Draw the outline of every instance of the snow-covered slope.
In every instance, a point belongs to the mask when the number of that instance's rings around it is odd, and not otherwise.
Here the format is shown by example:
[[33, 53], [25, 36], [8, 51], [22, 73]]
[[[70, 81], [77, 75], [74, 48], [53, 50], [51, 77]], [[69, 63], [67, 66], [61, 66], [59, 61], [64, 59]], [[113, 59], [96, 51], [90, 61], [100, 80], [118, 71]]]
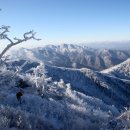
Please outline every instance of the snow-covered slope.
[[117, 130], [129, 130], [130, 128], [130, 110], [128, 110], [124, 112], [119, 116], [109, 122], [107, 126], [109, 126], [107, 128], [108, 130], [112, 129]]
[[[83, 93], [87, 95], [95, 97], [102, 100], [107, 104], [111, 105], [115, 105], [118, 106], [118, 109], [122, 109], [124, 106], [128, 106], [129, 105], [130, 91], [130, 82], [129, 80], [125, 80], [106, 74], [95, 71], [85, 68], [80, 69], [68, 68], [61, 67], [51, 66], [46, 65], [45, 67], [47, 71], [47, 76], [52, 78], [54, 81], [58, 81], [61, 79], [63, 79], [65, 83], [70, 83], [72, 87], [72, 89]], [[32, 68], [37, 66], [39, 64], [35, 62], [29, 62], [23, 67], [21, 72], [24, 73], [30, 73], [32, 72]], [[11, 64], [11, 66], [15, 67], [16, 66], [21, 66], [26, 61], [22, 60], [24, 61], [16, 61]]]
[[123, 107], [121, 106], [126, 106], [129, 104], [128, 100], [130, 97], [130, 81], [126, 81], [115, 77], [108, 76], [98, 72], [88, 69], [85, 68], [81, 69], [69, 69], [61, 67], [58, 67], [46, 66], [48, 73], [48, 75], [52, 77], [55, 80], [63, 79], [65, 82], [66, 83], [71, 83], [73, 89], [83, 93], [87, 95], [95, 97], [100, 99], [104, 101], [105, 103], [118, 106], [119, 109]]
[[[71, 130], [109, 130], [116, 129], [120, 130], [124, 127], [122, 122], [126, 120], [119, 115], [127, 115], [120, 113], [130, 106], [130, 80], [122, 79], [107, 73], [100, 72], [85, 68], [79, 69], [60, 67], [45, 65], [44, 68], [47, 72], [45, 77], [39, 79], [39, 76], [41, 76], [43, 71], [39, 74], [36, 73], [36, 67], [42, 65], [37, 62], [24, 60], [19, 60], [13, 61], [7, 63], [5, 68], [1, 67], [0, 72], [0, 130], [45, 130]], [[22, 87], [22, 91], [24, 91], [24, 94], [22, 98], [22, 104], [20, 105], [16, 98], [16, 94], [19, 90], [19, 80], [22, 78], [24, 81], [24, 87]], [[37, 80], [43, 89], [39, 89], [36, 82]], [[121, 64], [129, 64], [129, 59], [125, 62]], [[129, 120], [125, 127], [129, 128]], [[21, 70], [17, 73], [15, 73], [17, 67], [17, 69]], [[53, 78], [51, 81], [49, 77]], [[121, 129], [119, 128], [121, 123]]]
[[45, 64], [51, 65], [59, 67], [65, 67], [69, 68], [73, 67], [78, 68], [82, 68], [84, 67], [96, 70], [102, 70], [111, 67], [120, 63], [124, 61], [128, 58], [130, 57], [130, 51], [108, 50], [110, 49], [98, 49], [98, 50], [86, 47], [87, 46], [82, 46], [70, 44], [64, 44], [60, 45], [46, 45], [45, 47], [41, 47], [33, 49], [29, 49], [21, 48], [20, 50], [16, 51], [12, 51], [12, 55], [11, 53], [13, 59], [25, 59], [34, 61], [43, 62], [43, 60]]
[[128, 59], [122, 63], [120, 64], [105, 70], [104, 70], [100, 72], [104, 73], [116, 76], [117, 77], [122, 79], [126, 79], [130, 80], [130, 58]]
[[113, 106], [105, 104], [103, 101], [97, 98], [89, 96], [87, 96], [84, 94], [75, 90], [72, 90], [70, 84], [66, 85], [63, 81], [58, 82], [54, 82], [52, 81], [47, 84], [46, 84], [48, 88], [47, 90], [43, 92], [43, 96], [39, 95], [36, 87], [30, 84], [30, 86], [21, 89], [25, 92], [22, 98], [22, 104], [20, 105], [16, 98], [15, 94], [19, 91], [18, 82], [21, 77], [25, 78], [24, 79], [28, 78], [24, 75], [15, 75], [15, 77], [13, 71], [1, 70], [0, 73], [0, 130], [55, 130], [59, 130], [63, 129], [64, 130], [84, 130], [82, 129], [89, 130], [95, 130], [106, 129], [108, 122], [114, 117], [118, 115], [119, 115], [119, 111]]

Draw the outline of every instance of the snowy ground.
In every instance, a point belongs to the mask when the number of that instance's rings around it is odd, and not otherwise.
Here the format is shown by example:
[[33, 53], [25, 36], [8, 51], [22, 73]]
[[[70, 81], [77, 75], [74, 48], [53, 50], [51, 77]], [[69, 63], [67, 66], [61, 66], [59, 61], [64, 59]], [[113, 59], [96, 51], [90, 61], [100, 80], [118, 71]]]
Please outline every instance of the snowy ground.
[[[58, 81], [60, 82], [50, 80], [50, 77], [44, 77], [44, 80], [40, 75], [40, 78], [33, 75], [29, 75], [16, 74], [12, 71], [1, 69], [0, 72], [0, 130], [58, 130], [113, 130], [114, 127], [117, 130], [125, 130], [130, 128], [129, 121], [130, 120], [129, 111], [122, 114], [114, 105], [107, 105], [101, 100], [97, 98], [92, 96], [88, 96], [71, 88], [71, 84], [65, 84], [63, 80]], [[22, 98], [22, 104], [19, 104], [16, 98], [16, 94], [19, 90], [18, 82], [22, 78], [27, 85], [21, 89], [25, 92]], [[41, 85], [43, 90], [38, 91], [40, 90], [35, 84], [35, 80], [39, 80], [39, 85]], [[44, 85], [40, 83], [44, 83]]]
[[[116, 109], [109, 106], [111, 110], [109, 113], [104, 110], [106, 106], [100, 101], [96, 99], [93, 99], [75, 91], [72, 91], [71, 88], [67, 87], [65, 84], [61, 85], [57, 83], [52, 82], [50, 86], [50, 90], [44, 94], [43, 98], [37, 93], [36, 89], [31, 86], [28, 88], [24, 88], [24, 95], [22, 99], [22, 104], [20, 105], [15, 96], [19, 89], [16, 85], [19, 77], [15, 76], [14, 78], [10, 78], [14, 75], [9, 71], [5, 71], [0, 73], [0, 80], [1, 78], [0, 89], [0, 129], [7, 129], [5, 128], [14, 129], [12, 128], [21, 129], [39, 130], [46, 129], [78, 129], [76, 130], [83, 129], [99, 129], [99, 123], [102, 128], [111, 117], [112, 116], [108, 113], [118, 114], [118, 111]], [[94, 109], [94, 101], [97, 105]], [[86, 123], [88, 124], [86, 127]]]

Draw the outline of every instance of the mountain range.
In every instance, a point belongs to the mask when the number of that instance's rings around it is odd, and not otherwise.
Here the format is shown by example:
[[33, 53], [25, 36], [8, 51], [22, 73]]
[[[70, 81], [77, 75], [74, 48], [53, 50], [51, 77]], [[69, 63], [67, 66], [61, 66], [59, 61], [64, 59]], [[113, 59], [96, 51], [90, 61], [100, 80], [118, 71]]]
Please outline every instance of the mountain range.
[[[94, 49], [83, 46], [62, 44], [64, 45], [57, 45], [59, 46], [49, 45], [41, 48], [29, 49], [22, 48], [18, 51], [11, 52], [11, 59], [4, 65], [0, 69], [0, 96], [0, 120], [6, 119], [3, 124], [0, 122], [0, 126], [7, 126], [10, 128], [15, 120], [16, 123], [20, 113], [21, 119], [18, 123], [22, 122], [22, 126], [15, 124], [12, 126], [15, 128], [20, 128], [25, 130], [30, 128], [30, 130], [34, 129], [39, 130], [39, 129], [56, 130], [64, 129], [67, 130], [71, 129], [74, 130], [111, 130], [113, 129], [118, 130], [129, 129], [130, 127], [129, 109], [130, 105], [130, 58], [129, 60], [130, 51], [119, 50], [99, 49]], [[20, 107], [15, 98], [15, 94], [18, 90], [17, 84], [21, 78], [24, 82], [24, 86], [23, 88], [24, 94], [22, 104]], [[41, 85], [42, 89], [43, 90], [39, 90], [37, 84]], [[43, 95], [39, 95], [39, 91], [41, 91]], [[35, 122], [32, 121], [36, 115]], [[42, 72], [42, 67], [44, 68]], [[16, 114], [13, 112], [16, 111]], [[10, 120], [10, 116], [12, 117]]]
[[[86, 68], [79, 69], [71, 68], [59, 67], [47, 65], [45, 65], [45, 70], [46, 68], [47, 74], [46, 72], [47, 77], [52, 77], [52, 80], [57, 82], [61, 80], [62, 79], [66, 84], [69, 83], [71, 84], [73, 90], [75, 90], [84, 94], [90, 96], [97, 98], [109, 105], [115, 105], [120, 110], [124, 109], [122, 108], [124, 107], [128, 107], [130, 104], [129, 100], [130, 98], [130, 90], [129, 85], [130, 87], [130, 82], [128, 79], [129, 76], [127, 76], [127, 80], [124, 76], [120, 77], [115, 75], [121, 75], [116, 70], [116, 74], [114, 75], [109, 73], [110, 72], [106, 70], [99, 72], [101, 71], [97, 71]], [[32, 74], [32, 69], [38, 66], [39, 64], [38, 62], [28, 61], [22, 69], [22, 71], [21, 71], [23, 74], [28, 73]], [[14, 61], [10, 63], [13, 68], [18, 67], [16, 66], [21, 66], [27, 61], [25, 60], [21, 60], [19, 61]], [[128, 60], [118, 65], [119, 66], [121, 67], [124, 63], [127, 67], [125, 67], [126, 70], [130, 68], [130, 61], [128, 58]], [[114, 70], [115, 67], [114, 67], [110, 69], [113, 70]], [[13, 70], [12, 68], [9, 69]]]
[[60, 45], [45, 45], [47, 46], [32, 49], [28, 49], [22, 48], [17, 51], [12, 51], [11, 54], [12, 59], [19, 59], [35, 61], [40, 62], [44, 62], [45, 64], [60, 67], [73, 68], [77, 68], [79, 69], [84, 67], [87, 68], [95, 70], [103, 70], [109, 68], [122, 62], [126, 60], [130, 57], [130, 51], [128, 50], [118, 50], [100, 49], [95, 49], [89, 48], [86, 46], [82, 46], [70, 44], [64, 44]]

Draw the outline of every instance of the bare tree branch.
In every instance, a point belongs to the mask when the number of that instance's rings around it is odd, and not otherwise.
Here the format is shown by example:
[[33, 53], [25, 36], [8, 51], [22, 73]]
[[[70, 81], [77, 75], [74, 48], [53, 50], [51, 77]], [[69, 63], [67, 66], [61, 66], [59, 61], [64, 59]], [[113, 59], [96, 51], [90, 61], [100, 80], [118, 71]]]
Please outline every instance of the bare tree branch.
[[9, 38], [7, 34], [5, 34], [9, 32], [9, 30], [10, 26], [2, 26], [0, 29], [1, 30], [0, 35], [0, 39], [4, 39], [9, 41], [10, 42], [0, 54], [0, 60], [1, 60], [4, 54], [12, 47], [23, 42], [27, 41], [31, 39], [38, 40], [42, 40], [40, 39], [35, 38], [35, 34], [36, 34], [33, 30], [25, 33], [23, 34], [23, 38], [21, 39], [15, 37], [15, 38], [13, 39], [17, 41], [15, 42]]
[[0, 29], [1, 30], [0, 35], [0, 39], [6, 39], [4, 38], [8, 35], [5, 33], [9, 32], [9, 30], [10, 26], [6, 26], [2, 25], [2, 27]]
[[23, 35], [25, 39], [29, 38], [29, 34], [30, 35], [32, 36], [34, 32], [32, 31], [34, 30], [24, 33], [24, 35]]
[[13, 42], [6, 34], [5, 39], [6, 39], [11, 43], [13, 44]]

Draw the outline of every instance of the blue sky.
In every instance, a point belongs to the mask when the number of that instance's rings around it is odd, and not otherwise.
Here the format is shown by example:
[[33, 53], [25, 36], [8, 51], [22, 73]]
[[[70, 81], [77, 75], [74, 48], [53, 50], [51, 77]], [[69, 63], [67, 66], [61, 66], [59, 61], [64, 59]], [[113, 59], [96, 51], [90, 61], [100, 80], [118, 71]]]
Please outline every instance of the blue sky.
[[[12, 37], [16, 36], [21, 37], [23, 33], [29, 30], [34, 29], [37, 33], [38, 38], [39, 37], [43, 39], [38, 44], [38, 45], [46, 43], [80, 43], [84, 42], [105, 41], [125, 41], [130, 40], [130, 0], [0, 0], [0, 7], [2, 10], [0, 13], [0, 25], [11, 25], [11, 31], [10, 36]], [[35, 42], [34, 40], [30, 42]]]

